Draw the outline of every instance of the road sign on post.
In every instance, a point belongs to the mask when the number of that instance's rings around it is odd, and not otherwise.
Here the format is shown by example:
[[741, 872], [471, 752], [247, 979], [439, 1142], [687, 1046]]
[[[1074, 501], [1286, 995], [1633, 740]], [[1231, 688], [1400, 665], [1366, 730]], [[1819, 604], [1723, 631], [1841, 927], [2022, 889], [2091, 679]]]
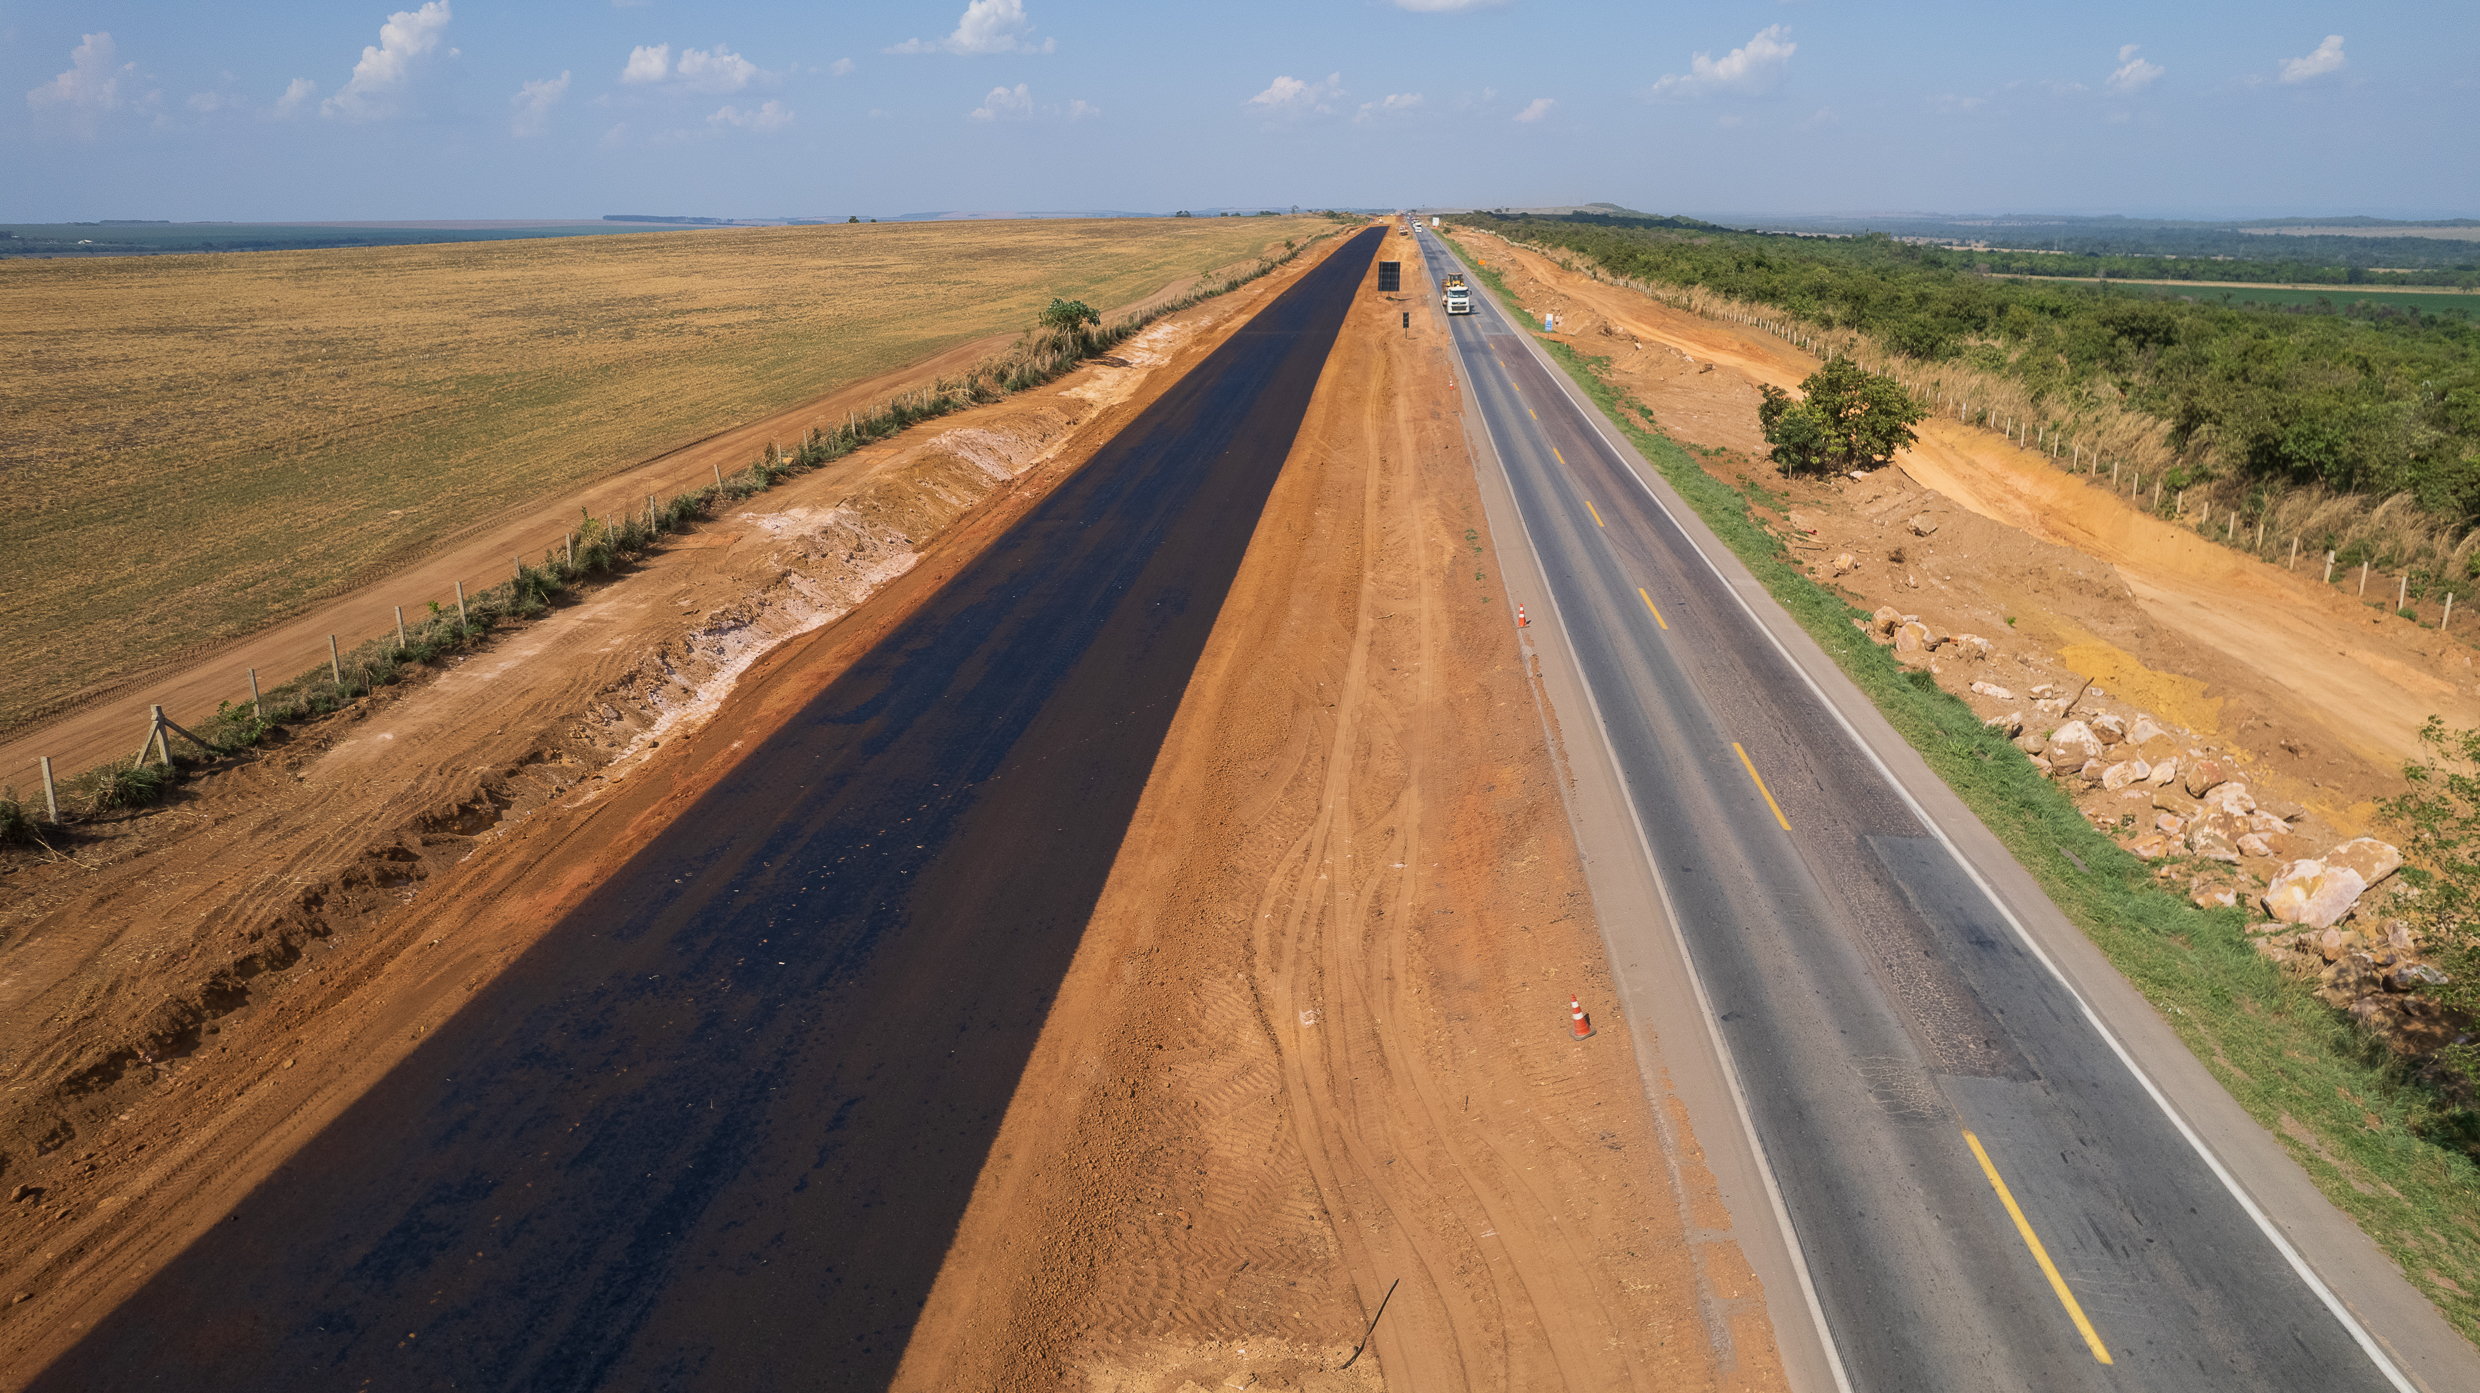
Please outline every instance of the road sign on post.
[[1396, 261], [1382, 261], [1378, 263], [1379, 280], [1378, 289], [1382, 292], [1392, 292], [1401, 290], [1401, 263]]

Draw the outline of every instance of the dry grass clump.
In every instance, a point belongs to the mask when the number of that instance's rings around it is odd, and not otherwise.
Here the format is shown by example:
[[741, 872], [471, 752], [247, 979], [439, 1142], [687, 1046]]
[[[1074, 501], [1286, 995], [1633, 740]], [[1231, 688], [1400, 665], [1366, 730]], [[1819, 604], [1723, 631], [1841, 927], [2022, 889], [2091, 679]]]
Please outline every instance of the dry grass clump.
[[243, 635], [403, 563], [478, 520], [964, 342], [1021, 328], [1055, 295], [1109, 307], [1224, 280], [1333, 224], [1306, 217], [841, 225], [323, 251], [8, 262], [0, 273], [0, 375], [11, 387], [0, 421], [0, 458], [12, 507], [0, 515], [0, 646], [0, 734], [179, 651]]

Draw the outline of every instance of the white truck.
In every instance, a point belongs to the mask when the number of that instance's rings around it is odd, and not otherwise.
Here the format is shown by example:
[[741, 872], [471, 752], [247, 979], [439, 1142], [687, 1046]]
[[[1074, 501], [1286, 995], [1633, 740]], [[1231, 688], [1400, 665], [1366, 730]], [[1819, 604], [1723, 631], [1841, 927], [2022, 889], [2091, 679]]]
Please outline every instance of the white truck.
[[1472, 313], [1472, 303], [1467, 285], [1462, 273], [1450, 273], [1443, 280], [1443, 300], [1446, 313], [1451, 315]]

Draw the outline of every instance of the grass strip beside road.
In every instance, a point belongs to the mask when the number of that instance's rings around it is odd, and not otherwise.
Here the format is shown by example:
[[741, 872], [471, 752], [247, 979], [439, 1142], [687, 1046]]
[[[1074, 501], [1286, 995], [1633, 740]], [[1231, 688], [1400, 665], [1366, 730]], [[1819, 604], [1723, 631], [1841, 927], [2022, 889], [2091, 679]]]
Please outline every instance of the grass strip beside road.
[[[2034, 877], [2053, 901], [2162, 1015], [2223, 1086], [2292, 1153], [2331, 1201], [2356, 1221], [2465, 1337], [2480, 1342], [2480, 1220], [2471, 1198], [2480, 1192], [2480, 1117], [2440, 1096], [2377, 1042], [2251, 948], [2244, 909], [2200, 909], [2161, 886], [2143, 863], [2093, 827], [2026, 757], [1925, 672], [1909, 671], [1853, 625], [1866, 614], [1809, 576], [1750, 512], [1763, 486], [1744, 492], [1704, 471], [1683, 446], [1650, 427], [1640, 405], [1602, 375], [1606, 362], [1536, 334], [1564, 370]], [[1503, 281], [1467, 253], [1465, 259], [1513, 315], [1521, 313]]]

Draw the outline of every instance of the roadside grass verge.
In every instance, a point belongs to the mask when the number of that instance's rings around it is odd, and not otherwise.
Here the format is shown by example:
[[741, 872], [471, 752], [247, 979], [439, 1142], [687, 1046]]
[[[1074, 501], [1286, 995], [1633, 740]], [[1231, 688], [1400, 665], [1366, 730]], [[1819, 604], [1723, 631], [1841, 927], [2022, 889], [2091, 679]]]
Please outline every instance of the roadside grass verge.
[[[663, 537], [715, 516], [717, 511], [927, 421], [1048, 383], [1165, 317], [1240, 288], [1278, 269], [1336, 233], [1326, 231], [1242, 270], [1110, 324], [1028, 333], [1015, 349], [924, 389], [896, 397], [829, 430], [813, 430], [791, 451], [771, 443], [758, 458], [712, 485], [651, 502], [643, 513], [600, 519], [581, 514], [577, 530], [535, 564], [515, 566], [510, 579], [465, 597], [462, 607], [434, 602], [402, 631], [373, 638], [260, 694], [258, 702], [224, 702], [213, 716], [188, 728], [195, 740], [174, 736], [171, 763], [143, 762], [135, 755], [80, 772], [61, 783], [62, 821], [74, 824], [157, 803], [170, 792], [182, 772], [251, 749], [278, 730], [328, 715], [445, 657], [483, 645], [500, 628], [547, 613], [555, 601], [603, 578], [616, 575], [659, 546]], [[33, 812], [10, 791], [0, 791], [0, 845], [41, 843]]]
[[[1545, 338], [1541, 342], [1594, 404], [1623, 433], [2034, 877], [2049, 896], [2163, 1016], [2209, 1070], [2296, 1157], [2333, 1204], [2352, 1216], [2467, 1339], [2480, 1337], [2480, 1120], [2251, 948], [2243, 909], [2203, 910], [2161, 887], [2147, 866], [2093, 827], [2023, 755], [1926, 674], [1909, 672], [1852, 625], [1866, 614], [1808, 576], [1750, 512], [1761, 484], [1746, 493], [1708, 474], [1681, 445], [1646, 426], [1638, 404], [1600, 374], [1607, 363]], [[1476, 265], [1476, 273], [1513, 307], [1496, 274]]]

